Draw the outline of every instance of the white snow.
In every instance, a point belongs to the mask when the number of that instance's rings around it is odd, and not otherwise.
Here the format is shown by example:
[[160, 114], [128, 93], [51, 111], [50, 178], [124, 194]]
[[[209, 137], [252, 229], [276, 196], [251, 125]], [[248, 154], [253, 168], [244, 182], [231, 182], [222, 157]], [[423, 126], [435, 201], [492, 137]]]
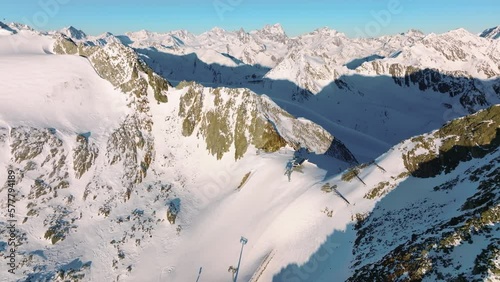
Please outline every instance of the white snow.
[[[89, 132], [98, 136], [108, 133], [117, 126], [127, 113], [126, 96], [114, 88], [111, 83], [99, 77], [86, 58], [75, 56], [57, 56], [49, 53], [53, 42], [50, 38], [33, 35], [17, 34], [7, 37], [0, 37], [0, 67], [3, 71], [0, 86], [2, 93], [0, 107], [0, 119], [11, 127], [20, 126], [27, 126], [53, 128], [63, 131], [80, 133]], [[29, 39], [29, 44], [24, 42]]]

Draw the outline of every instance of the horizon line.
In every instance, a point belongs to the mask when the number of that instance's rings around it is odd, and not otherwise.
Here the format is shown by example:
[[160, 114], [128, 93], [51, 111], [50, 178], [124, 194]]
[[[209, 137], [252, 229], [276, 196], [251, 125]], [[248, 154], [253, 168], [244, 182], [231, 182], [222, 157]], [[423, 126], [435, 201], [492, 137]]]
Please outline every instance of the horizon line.
[[[55, 29], [38, 29], [29, 24], [11, 21], [9, 24], [18, 24], [27, 26], [32, 29], [35, 30], [48, 33], [53, 32], [60, 32], [65, 29], [73, 28], [84, 33], [86, 35], [96, 37], [109, 33], [115, 36], [125, 35], [128, 33], [134, 33], [144, 31], [159, 34], [167, 34], [176, 31], [187, 31], [193, 35], [198, 36], [213, 30], [216, 29], [220, 29], [226, 32], [234, 32], [243, 31], [248, 34], [265, 29], [267, 27], [281, 27], [285, 35], [290, 38], [294, 38], [309, 34], [319, 30], [326, 29], [340, 33], [347, 37], [352, 39], [359, 38], [376, 38], [384, 36], [389, 36], [402, 35], [412, 31], [421, 33], [426, 36], [432, 34], [444, 34], [453, 31], [463, 29], [470, 33], [478, 36], [483, 32], [492, 29], [499, 28], [500, 24], [495, 26], [483, 28], [482, 30], [476, 33], [464, 27], [460, 27], [448, 30], [440, 33], [436, 32], [426, 32], [417, 28], [411, 28], [401, 32], [391, 33], [382, 33], [375, 36], [371, 36], [363, 34], [367, 36], [350, 36], [345, 32], [326, 26], [318, 27], [312, 30], [296, 35], [290, 35], [286, 32], [285, 28], [281, 23], [267, 24], [257, 29], [246, 29], [243, 27], [236, 29], [225, 29], [218, 26], [214, 26], [211, 28], [201, 32], [194, 32], [187, 29], [172, 29], [164, 31], [153, 30], [144, 28], [136, 30], [130, 30], [123, 33], [116, 33], [108, 31], [104, 31], [99, 33], [88, 33], [83, 29], [72, 25], [68, 25]], [[0, 21], [1, 24], [6, 22]]]

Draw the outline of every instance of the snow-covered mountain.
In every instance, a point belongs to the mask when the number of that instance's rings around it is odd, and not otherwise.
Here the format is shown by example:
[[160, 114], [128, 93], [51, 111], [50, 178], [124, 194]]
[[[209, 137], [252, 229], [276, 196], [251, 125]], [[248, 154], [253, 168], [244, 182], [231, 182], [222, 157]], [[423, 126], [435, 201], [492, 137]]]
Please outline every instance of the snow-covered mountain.
[[[325, 28], [290, 39], [279, 25], [267, 26], [261, 30], [229, 32], [218, 28], [197, 36], [181, 30], [163, 34], [142, 31], [115, 37], [112, 33], [93, 38], [72, 32], [38, 32], [22, 25], [0, 23], [0, 90], [0, 163], [5, 168], [0, 174], [5, 183], [0, 189], [1, 198], [15, 197], [13, 213], [7, 201], [2, 201], [0, 250], [5, 258], [15, 253], [13, 272], [7, 263], [0, 264], [0, 277], [9, 281], [224, 281], [232, 279], [227, 267], [238, 264], [240, 235], [247, 238], [239, 273], [241, 281], [334, 281], [499, 280], [499, 137], [500, 119], [497, 42], [459, 30], [440, 35], [425, 35], [417, 31], [371, 39], [349, 39], [344, 34]], [[8, 237], [13, 237], [17, 247], [12, 253]], [[15, 219], [15, 229], [8, 229], [10, 219]]]
[[[425, 35], [417, 30], [411, 30], [405, 33], [377, 38], [349, 38], [343, 34], [325, 27], [297, 37], [288, 38], [279, 24], [265, 27], [261, 30], [246, 32], [242, 30], [231, 32], [216, 28], [197, 36], [185, 31], [178, 31], [162, 34], [142, 31], [121, 36], [122, 41], [141, 52], [151, 47], [157, 52], [179, 56], [194, 54], [199, 60], [208, 65], [215, 64], [231, 67], [246, 65], [269, 67], [265, 77], [272, 79], [286, 79], [312, 94], [316, 94], [343, 75], [350, 75], [365, 62], [377, 61], [387, 59], [421, 68], [435, 69], [439, 71], [464, 71], [469, 75], [479, 78], [490, 78], [498, 75], [498, 42], [483, 40], [463, 29], [454, 30], [440, 35], [433, 34]], [[183, 74], [176, 75], [177, 69], [158, 69], [174, 80], [178, 80]], [[491, 29], [482, 33], [480, 37], [493, 37], [496, 29]], [[197, 65], [186, 65], [182, 67], [191, 70]], [[355, 73], [366, 74], [361, 69]], [[199, 77], [189, 77], [202, 79], [201, 73]], [[206, 82], [212, 81], [205, 77]]]
[[87, 38], [87, 35], [82, 31], [72, 26], [70, 26], [60, 30], [59, 32], [65, 35], [70, 38], [72, 38], [78, 40], [82, 40]]
[[227, 31], [217, 27], [196, 36], [184, 30], [174, 31], [166, 33], [156, 33], [143, 30], [138, 32], [129, 33], [119, 38], [124, 42], [135, 48], [146, 48], [153, 47], [160, 50], [164, 50], [175, 55], [184, 55], [194, 53], [205, 63], [218, 63], [229, 66], [236, 66], [241, 64], [258, 65], [268, 67], [272, 67], [276, 65], [278, 60], [286, 54], [288, 38], [280, 24], [268, 25], [260, 30], [252, 31], [248, 33], [241, 29], [235, 32]]
[[497, 39], [500, 38], [500, 26], [498, 26], [496, 27], [490, 28], [483, 31], [479, 36], [481, 37], [493, 39]]
[[10, 26], [0, 22], [0, 35], [10, 35], [16, 32], [15, 30], [10, 27]]

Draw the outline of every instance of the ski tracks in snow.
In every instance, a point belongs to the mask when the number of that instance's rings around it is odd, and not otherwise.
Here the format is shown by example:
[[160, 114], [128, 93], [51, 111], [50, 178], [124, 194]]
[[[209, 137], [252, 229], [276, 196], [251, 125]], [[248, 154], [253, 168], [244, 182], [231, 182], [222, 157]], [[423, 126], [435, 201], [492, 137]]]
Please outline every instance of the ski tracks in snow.
[[276, 250], [273, 250], [267, 254], [264, 258], [259, 266], [254, 273], [249, 282], [258, 282], [261, 276], [264, 272], [271, 261], [274, 257], [276, 253]]

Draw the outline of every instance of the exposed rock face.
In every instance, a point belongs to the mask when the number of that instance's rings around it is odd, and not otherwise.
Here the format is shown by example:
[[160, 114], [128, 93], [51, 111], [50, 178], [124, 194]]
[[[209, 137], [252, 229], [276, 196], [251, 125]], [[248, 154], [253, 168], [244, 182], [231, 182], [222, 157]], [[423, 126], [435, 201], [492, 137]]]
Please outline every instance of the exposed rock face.
[[[330, 155], [346, 162], [351, 162], [353, 157], [349, 150], [326, 131], [318, 125], [303, 119], [297, 119], [279, 107], [266, 96], [260, 96], [248, 90], [240, 89], [217, 88], [208, 90], [200, 85], [192, 83], [181, 83], [177, 88], [186, 89], [180, 100], [179, 111], [179, 116], [183, 118], [183, 136], [190, 136], [194, 134], [202, 137], [206, 140], [207, 150], [219, 159], [234, 147], [235, 159], [242, 158], [250, 144], [266, 152], [274, 152], [287, 144], [297, 148], [304, 147], [315, 153], [322, 154], [328, 151]], [[331, 144], [338, 144], [332, 148]]]
[[81, 134], [76, 137], [76, 140], [78, 145], [73, 151], [73, 168], [75, 171], [76, 177], [79, 178], [89, 170], [94, 163], [99, 154], [99, 150], [97, 146], [94, 142], [89, 140], [87, 136]]
[[496, 26], [498, 27], [494, 27], [484, 30], [479, 36], [484, 38], [495, 39], [499, 39], [500, 37], [500, 26]]
[[[433, 177], [443, 172], [449, 172], [457, 167], [460, 162], [467, 161], [473, 158], [481, 158], [497, 149], [500, 144], [500, 106], [496, 105], [491, 107], [476, 114], [453, 121], [443, 127], [430, 135], [417, 137], [411, 140], [415, 143], [414, 147], [403, 154], [403, 159], [405, 163], [405, 167], [415, 176], [420, 177]], [[440, 140], [439, 144], [435, 140]]]
[[[482, 281], [488, 277], [498, 277], [500, 270], [497, 263], [498, 257], [498, 240], [494, 234], [500, 223], [500, 213], [498, 193], [493, 192], [498, 188], [500, 159], [496, 156], [489, 165], [471, 166], [463, 175], [434, 188], [434, 191], [453, 191], [462, 187], [464, 182], [471, 182], [473, 187], [478, 187], [477, 192], [470, 197], [458, 200], [452, 204], [445, 201], [440, 205], [432, 205], [424, 211], [418, 206], [411, 205], [394, 212], [379, 213], [360, 220], [357, 226], [357, 236], [354, 252], [356, 256], [354, 267], [366, 261], [371, 261], [360, 268], [356, 268], [353, 274], [348, 281], [393, 281], [397, 280], [408, 281], [420, 280], [426, 278], [434, 280], [477, 281]], [[472, 269], [461, 264], [461, 259], [453, 259], [462, 244], [478, 244], [479, 252], [466, 253], [473, 262]], [[392, 230], [391, 238], [384, 242], [379, 242], [387, 251], [385, 255], [374, 259], [375, 247], [372, 238], [378, 238], [386, 229]], [[439, 215], [442, 210], [446, 210], [450, 205], [457, 208], [458, 215], [454, 217], [448, 215], [442, 218]], [[402, 234], [415, 228], [411, 237]], [[397, 214], [405, 214], [403, 222]], [[392, 239], [394, 244], [389, 243]]]
[[[149, 111], [148, 93], [152, 92], [157, 103], [163, 103], [168, 101], [166, 94], [170, 86], [168, 82], [156, 74], [140, 60], [133, 50], [118, 43], [113, 43], [103, 46], [87, 46], [75, 43], [69, 39], [60, 36], [54, 47], [54, 51], [61, 54], [76, 54], [86, 57], [99, 75], [130, 96], [131, 102], [129, 106], [134, 110], [123, 122], [121, 126], [112, 133], [107, 143], [107, 150], [106, 155], [110, 165], [121, 164], [125, 167], [122, 178], [122, 184], [126, 187], [125, 198], [129, 200], [132, 187], [136, 184], [141, 183], [146, 174], [149, 167], [154, 158], [154, 138], [151, 133], [152, 121]], [[79, 160], [83, 157], [78, 154]], [[87, 168], [91, 164], [86, 164]], [[95, 155], [95, 148], [93, 154]]]
[[[40, 174], [32, 187], [29, 198], [33, 199], [37, 199], [45, 195], [50, 198], [56, 195], [48, 194], [60, 189], [69, 187], [68, 178], [69, 176], [67, 164], [67, 154], [62, 146], [63, 142], [48, 129], [41, 129], [26, 127], [19, 127], [11, 129], [11, 153], [15, 162], [24, 165], [24, 169], [20, 172], [21, 176], [28, 171], [35, 170]], [[42, 155], [44, 151], [48, 153]]]
[[44, 145], [51, 141], [55, 148], [61, 145], [61, 141], [50, 134], [49, 130], [40, 130], [33, 128], [16, 128], [11, 131], [11, 137], [14, 140], [11, 145], [13, 157], [16, 162], [20, 162], [32, 159], [38, 156], [42, 152]]
[[[24, 191], [27, 197], [27, 204], [25, 208], [28, 210], [27, 215], [30, 217], [37, 217], [43, 211], [50, 210], [51, 215], [40, 222], [46, 231], [44, 237], [49, 240], [54, 244], [63, 239], [76, 227], [71, 223], [76, 219], [71, 209], [55, 205], [46, 205], [46, 203], [56, 201], [60, 194], [67, 194], [61, 190], [66, 190], [71, 184], [71, 170], [68, 159], [68, 153], [65, 148], [63, 142], [57, 135], [56, 129], [42, 129], [27, 127], [16, 127], [11, 129], [10, 135], [11, 147], [11, 152], [13, 164], [11, 168], [15, 173], [17, 183], [30, 179], [34, 179], [28, 190]], [[24, 235], [20, 235], [19, 239], [21, 244], [25, 239]], [[70, 197], [63, 197], [62, 201], [67, 201]], [[27, 216], [23, 223], [29, 218]]]
[[[430, 90], [448, 95], [451, 97], [459, 96], [460, 104], [471, 113], [476, 111], [489, 105], [487, 97], [488, 87], [484, 85], [481, 81], [472, 77], [467, 73], [463, 71], [445, 71], [434, 69], [422, 69], [412, 66], [406, 66], [398, 63], [386, 64], [381, 61], [376, 61], [362, 67], [374, 70], [377, 75], [391, 75], [396, 84], [403, 87], [418, 87], [419, 90], [424, 91]], [[490, 76], [498, 76], [494, 72]]]
[[[404, 164], [410, 173], [418, 179], [435, 180], [427, 183], [442, 183], [432, 188], [435, 194], [431, 206], [426, 198], [419, 202], [386, 211], [385, 206], [380, 207], [366, 217], [360, 217], [355, 228], [357, 233], [354, 248], [353, 274], [347, 281], [415, 281], [424, 279], [454, 281], [495, 281], [500, 274], [498, 263], [499, 254], [497, 233], [500, 222], [500, 198], [498, 191], [500, 180], [500, 159], [499, 155], [500, 137], [500, 106], [496, 105], [476, 114], [453, 121], [431, 134], [420, 136], [404, 142], [402, 147]], [[388, 182], [382, 182], [365, 197], [372, 198], [393, 189], [395, 185]], [[472, 244], [477, 247], [473, 253], [466, 254], [471, 263], [467, 265], [460, 253], [462, 248]], [[427, 184], [424, 180], [409, 185], [413, 189], [422, 189]], [[475, 162], [470, 160], [485, 158], [489, 161]], [[386, 230], [391, 230], [391, 236], [384, 235]], [[385, 250], [382, 255], [377, 251], [380, 247]], [[459, 164], [466, 163], [459, 169]], [[465, 192], [467, 196], [459, 195]]]

